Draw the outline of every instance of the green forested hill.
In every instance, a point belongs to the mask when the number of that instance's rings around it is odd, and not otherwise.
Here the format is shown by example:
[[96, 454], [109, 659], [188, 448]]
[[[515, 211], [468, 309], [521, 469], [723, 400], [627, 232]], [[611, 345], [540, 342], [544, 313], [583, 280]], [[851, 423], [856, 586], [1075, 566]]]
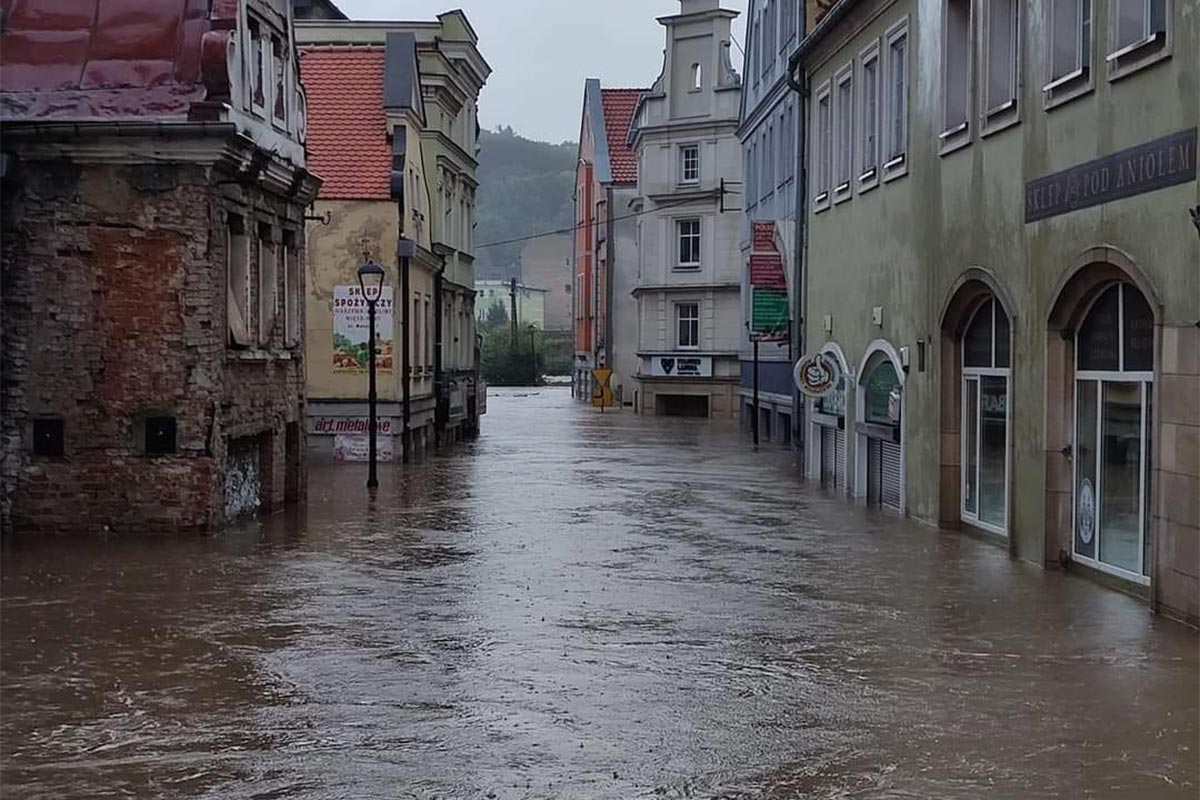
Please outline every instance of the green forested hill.
[[[568, 227], [572, 224], [572, 193], [577, 145], [572, 142], [553, 144], [526, 139], [515, 133], [510, 126], [493, 131], [481, 130], [479, 156], [476, 243], [485, 244]], [[521, 243], [477, 249], [477, 271], [482, 275], [516, 263]]]

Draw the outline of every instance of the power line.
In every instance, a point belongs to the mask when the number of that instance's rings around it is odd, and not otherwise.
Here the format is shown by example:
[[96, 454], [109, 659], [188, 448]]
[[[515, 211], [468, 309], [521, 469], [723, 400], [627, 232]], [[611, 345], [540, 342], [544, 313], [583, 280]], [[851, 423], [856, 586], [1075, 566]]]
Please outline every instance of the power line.
[[[475, 249], [478, 250], [553, 236], [568, 234], [590, 227], [600, 225], [600, 220], [588, 223], [581, 223], [571, 227], [528, 235], [511, 239], [476, 245]], [[653, 208], [614, 217], [607, 221], [620, 221], [646, 215], [662, 209], [670, 208], [694, 202], [696, 198], [691, 198], [670, 203], [658, 204]], [[713, 193], [720, 193], [719, 189]], [[725, 193], [730, 193], [727, 189]]]

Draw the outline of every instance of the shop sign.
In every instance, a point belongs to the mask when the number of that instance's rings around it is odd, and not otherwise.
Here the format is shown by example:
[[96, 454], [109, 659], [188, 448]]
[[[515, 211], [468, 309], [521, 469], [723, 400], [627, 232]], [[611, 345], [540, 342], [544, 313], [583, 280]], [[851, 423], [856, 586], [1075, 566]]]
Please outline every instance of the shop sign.
[[[366, 434], [369, 430], [369, 417], [314, 416], [309, 418], [309, 434]], [[390, 435], [396, 431], [395, 419], [391, 417], [381, 417], [376, 419], [376, 429], [379, 434]]]
[[794, 380], [799, 390], [808, 397], [822, 398], [834, 392], [842, 381], [840, 366], [835, 359], [824, 353], [818, 353], [799, 360], [794, 369]]
[[759, 340], [784, 340], [788, 339], [789, 319], [789, 306], [787, 292], [778, 289], [752, 288], [750, 332]]
[[762, 252], [767, 253], [776, 252], [775, 237], [775, 225], [774, 221], [752, 222], [752, 250], [755, 252]]
[[[344, 434], [335, 435], [334, 444], [334, 457], [336, 461], [355, 462], [369, 460], [369, 439], [368, 435]], [[376, 436], [377, 460], [385, 462], [394, 460], [393, 436]]]
[[1027, 223], [1155, 190], [1196, 180], [1197, 129], [1192, 128], [1140, 145], [1028, 182], [1025, 191], [1025, 219]]
[[750, 282], [753, 287], [763, 288], [782, 289], [786, 290], [787, 286], [783, 268], [781, 255], [777, 253], [755, 253], [750, 256]]
[[682, 378], [707, 378], [712, 376], [712, 358], [707, 356], [689, 356], [671, 355], [669, 356], [655, 356], [651, 358], [651, 375], [657, 377]]
[[[354, 285], [340, 285], [334, 287], [332, 346], [332, 366], [335, 373], [366, 373], [369, 353], [368, 346], [369, 331], [368, 306], [362, 295], [361, 287]], [[391, 372], [393, 368], [394, 322], [393, 287], [384, 286], [379, 300], [376, 305], [376, 372]]]

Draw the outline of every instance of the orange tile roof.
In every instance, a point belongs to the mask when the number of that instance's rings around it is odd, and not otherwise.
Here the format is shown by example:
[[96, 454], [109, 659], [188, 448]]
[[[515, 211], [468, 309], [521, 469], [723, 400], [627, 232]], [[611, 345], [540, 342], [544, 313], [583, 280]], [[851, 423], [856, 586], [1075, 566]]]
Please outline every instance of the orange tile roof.
[[636, 183], [638, 175], [637, 156], [627, 141], [630, 125], [640, 97], [646, 90], [625, 88], [601, 89], [604, 118], [612, 176], [614, 183]]
[[301, 50], [301, 78], [306, 90], [308, 118], [307, 137], [308, 169], [323, 180], [319, 195], [320, 199], [388, 199], [390, 195], [391, 154], [383, 107], [384, 49], [375, 47], [313, 46]]

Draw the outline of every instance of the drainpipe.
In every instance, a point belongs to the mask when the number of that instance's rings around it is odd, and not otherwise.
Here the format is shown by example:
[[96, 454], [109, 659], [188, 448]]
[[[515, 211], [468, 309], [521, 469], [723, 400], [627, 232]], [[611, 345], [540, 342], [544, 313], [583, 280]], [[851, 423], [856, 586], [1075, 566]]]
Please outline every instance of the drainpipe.
[[447, 419], [442, 411], [444, 401], [449, 402], [444, 396], [445, 392], [445, 387], [443, 379], [443, 357], [442, 352], [444, 331], [443, 320], [443, 281], [445, 264], [443, 259], [442, 263], [434, 276], [434, 361], [435, 413], [435, 449], [441, 447]]
[[411, 390], [412, 386], [411, 375], [411, 310], [410, 287], [410, 257], [401, 256], [402, 328], [402, 374], [403, 378], [402, 429], [402, 462], [409, 463], [411, 455]]
[[612, 335], [615, 328], [613, 321], [613, 280], [615, 265], [615, 224], [613, 219], [614, 199], [613, 188], [610, 186], [605, 188], [606, 196], [606, 218], [605, 222], [606, 230], [606, 242], [605, 247], [606, 257], [605, 316], [604, 320], [605, 340], [605, 367], [613, 369], [612, 340]]
[[[809, 93], [807, 85], [807, 76], [801, 81], [796, 77], [801, 65], [795, 57], [788, 62], [788, 86], [799, 95], [797, 127], [796, 173], [795, 256], [796, 264], [794, 329], [791, 335], [801, 358], [805, 353], [807, 266], [807, 199], [808, 195], [806, 161], [805, 157]], [[794, 447], [800, 451], [803, 470], [807, 474], [806, 430], [806, 399], [797, 386], [792, 387], [794, 413], [792, 418]]]

